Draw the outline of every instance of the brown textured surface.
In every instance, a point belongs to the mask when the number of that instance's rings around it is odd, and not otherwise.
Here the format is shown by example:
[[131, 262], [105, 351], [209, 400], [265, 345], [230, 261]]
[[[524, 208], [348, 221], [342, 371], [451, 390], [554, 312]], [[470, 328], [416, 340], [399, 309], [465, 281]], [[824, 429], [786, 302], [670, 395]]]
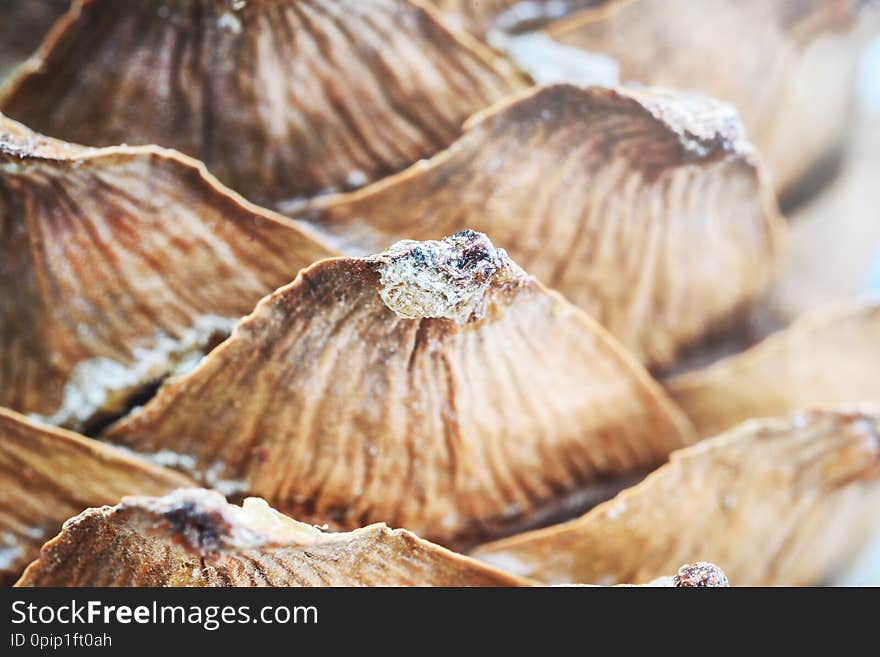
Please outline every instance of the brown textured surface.
[[0, 0], [0, 83], [19, 64], [33, 53], [49, 30], [54, 21], [68, 9], [70, 0]]
[[483, 35], [492, 29], [516, 31], [533, 28], [538, 25], [582, 9], [599, 5], [608, 0], [435, 0], [429, 0], [435, 6], [447, 24], [465, 29], [476, 35]]
[[0, 408], [0, 582], [17, 577], [28, 563], [37, 557], [44, 541], [58, 533], [64, 521], [88, 507], [118, 502], [123, 496], [132, 494], [159, 495], [180, 487], [194, 485], [187, 477], [74, 433], [33, 423], [17, 413]]
[[159, 499], [128, 497], [115, 507], [91, 508], [66, 524], [63, 532], [43, 548], [40, 558], [27, 569], [17, 586], [522, 586], [530, 583], [423, 540], [406, 530], [392, 530], [379, 523], [348, 533], [323, 533], [311, 526], [283, 517], [257, 501], [249, 500], [243, 508], [227, 504], [220, 494], [189, 488]]
[[609, 54], [619, 61], [622, 80], [681, 89], [695, 89], [734, 104], [774, 178], [777, 190], [787, 190], [819, 160], [841, 145], [851, 117], [852, 92], [863, 38], [855, 26], [867, 3], [862, 0], [700, 0], [623, 0], [585, 11], [551, 25], [547, 30], [555, 40], [587, 50]]
[[726, 434], [673, 454], [670, 461], [642, 482], [574, 521], [480, 547], [473, 555], [512, 572], [549, 582], [640, 583], [673, 571], [681, 563], [705, 558], [721, 567], [734, 585], [806, 585], [823, 583], [852, 556], [866, 537], [880, 525], [880, 417], [876, 414], [816, 411], [790, 418], [750, 422]]
[[841, 304], [811, 313], [750, 349], [722, 360], [706, 368], [675, 377], [666, 382], [666, 389], [691, 419], [702, 436], [712, 435], [750, 418], [780, 415], [809, 407], [859, 403], [880, 405], [880, 300]]
[[750, 301], [765, 287], [772, 273], [778, 220], [774, 201], [732, 109], [705, 99], [659, 91], [627, 91], [555, 85], [528, 92], [471, 119], [466, 133], [454, 145], [431, 160], [357, 192], [323, 199], [293, 215], [310, 220], [349, 253], [362, 254], [380, 250], [400, 238], [435, 239], [467, 227], [485, 232], [527, 270], [590, 314], [648, 365], [666, 365], [679, 349]]
[[152, 0], [81, 0], [42, 47], [42, 62], [14, 79], [0, 101], [0, 111], [49, 135], [93, 146], [144, 143], [175, 148], [202, 160], [217, 177], [252, 200], [269, 205], [316, 192], [360, 186], [443, 148], [459, 134], [461, 123], [474, 112], [526, 85], [510, 67], [467, 35], [451, 33], [417, 2], [396, 0], [251, 0], [243, 4], [217, 0], [170, 0], [159, 6]]
[[[150, 147], [88, 149], [45, 138], [0, 115], [0, 341], [0, 404], [22, 411], [53, 415], [64, 403], [65, 387], [79, 362], [107, 358], [127, 368], [159, 343], [178, 340], [205, 317], [238, 318], [250, 311], [263, 295], [294, 278], [298, 270], [331, 252], [287, 219], [252, 206], [222, 187], [196, 162], [171, 151]], [[166, 374], [171, 363], [160, 360], [129, 385], [133, 388]], [[69, 407], [57, 421], [74, 425], [85, 418]], [[106, 395], [105, 405], [119, 404], [122, 390]]]
[[[194, 471], [210, 485], [258, 495], [296, 518], [346, 529], [380, 521], [407, 528], [433, 541], [459, 545], [513, 529], [554, 504], [612, 478], [644, 471], [663, 461], [670, 451], [693, 440], [690, 425], [635, 360], [587, 316], [525, 274], [477, 234], [470, 234], [449, 271], [424, 266], [433, 245], [417, 244], [400, 259], [389, 253], [363, 259], [327, 259], [303, 271], [295, 282], [268, 296], [192, 374], [169, 381], [147, 405], [110, 427], [103, 437], [144, 452], [170, 449], [195, 458]], [[415, 263], [413, 282], [439, 272], [466, 277], [441, 291], [452, 296], [469, 280], [485, 286], [472, 314], [462, 323], [440, 318], [401, 319], [380, 298], [382, 271], [392, 262]]]

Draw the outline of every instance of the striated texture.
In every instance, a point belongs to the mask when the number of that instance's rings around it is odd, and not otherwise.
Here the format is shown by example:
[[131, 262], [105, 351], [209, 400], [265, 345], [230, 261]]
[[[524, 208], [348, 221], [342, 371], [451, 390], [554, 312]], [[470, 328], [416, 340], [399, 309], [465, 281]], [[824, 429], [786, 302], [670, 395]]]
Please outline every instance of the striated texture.
[[497, 106], [471, 120], [463, 137], [434, 159], [357, 192], [322, 199], [293, 215], [310, 221], [345, 251], [357, 254], [372, 253], [402, 238], [435, 239], [468, 227], [485, 232], [526, 270], [588, 312], [647, 365], [667, 365], [680, 347], [693, 341], [762, 292], [771, 277], [776, 246], [777, 213], [772, 195], [732, 108], [704, 98], [661, 91], [628, 91], [556, 85], [536, 89]]
[[[411, 243], [369, 258], [327, 259], [301, 272], [296, 281], [270, 295], [191, 374], [168, 381], [147, 405], [111, 426], [102, 437], [145, 453], [174, 450], [193, 462], [188, 470], [214, 487], [258, 495], [297, 518], [346, 530], [381, 520], [445, 544], [464, 545], [538, 521], [560, 504], [578, 504], [620, 477], [646, 471], [694, 437], [688, 422], [644, 371], [591, 319], [525, 274], [479, 234], [470, 231], [436, 244]], [[408, 280], [395, 276], [394, 287], [419, 287], [425, 279], [438, 283], [437, 260], [423, 256], [431, 251], [442, 254], [440, 270], [448, 282], [434, 286], [434, 300], [386, 304], [387, 288], [381, 277], [392, 263], [409, 262], [413, 269]], [[426, 307], [441, 318], [414, 317]]]
[[[227, 503], [218, 493], [197, 489], [183, 489], [160, 498], [126, 497], [118, 506], [89, 509], [65, 523], [62, 533], [45, 545], [38, 559], [31, 564], [16, 586], [207, 586], [211, 587], [296, 586], [532, 586], [534, 582], [507, 573], [424, 540], [405, 530], [392, 530], [383, 524], [375, 524], [346, 533], [330, 533], [280, 514], [258, 498], [246, 498], [241, 508]], [[676, 575], [661, 577], [644, 585], [656, 587], [728, 587], [724, 573], [714, 564], [700, 563], [682, 566]]]
[[527, 84], [512, 68], [468, 36], [450, 33], [420, 3], [404, 0], [171, 0], [158, 4], [153, 0], [79, 0], [40, 50], [40, 59], [13, 79], [0, 100], [0, 110], [51, 136], [94, 146], [143, 143], [172, 147], [202, 160], [218, 178], [252, 200], [269, 205], [332, 189], [349, 189], [384, 176], [438, 150], [454, 140], [467, 116]]
[[474, 556], [515, 573], [549, 582], [639, 583], [649, 581], [695, 559], [707, 559], [719, 565], [735, 585], [813, 585], [825, 582], [880, 525], [880, 418], [877, 414], [817, 411], [782, 419], [749, 422], [724, 435], [673, 454], [670, 461], [638, 485], [573, 521], [479, 547]]
[[0, 84], [8, 74], [39, 46], [40, 42], [49, 30], [53, 22], [67, 10], [70, 4], [69, 0], [1, 0], [0, 5]]
[[63, 533], [45, 545], [39, 559], [29, 567], [16, 586], [523, 586], [531, 583], [430, 543], [405, 530], [392, 530], [380, 523], [347, 533], [325, 533], [310, 525], [287, 518], [256, 498], [246, 499], [242, 508], [227, 503], [220, 494], [197, 489], [186, 489], [161, 498], [130, 497], [113, 507], [90, 509], [65, 523]]
[[702, 436], [712, 435], [750, 418], [780, 415], [805, 408], [845, 404], [880, 404], [880, 300], [836, 305], [811, 313], [750, 349], [722, 360], [706, 368], [674, 377], [666, 382], [666, 389], [688, 415]]
[[773, 176], [776, 190], [787, 191], [819, 161], [841, 145], [850, 120], [854, 82], [864, 39], [857, 25], [868, 3], [863, 0], [805, 0], [789, 1], [739, 0], [617, 0], [562, 20], [546, 28], [550, 36], [562, 43], [613, 56], [619, 63], [622, 81], [699, 90], [735, 106]]
[[18, 576], [27, 564], [37, 557], [42, 543], [58, 532], [65, 520], [91, 506], [115, 503], [124, 496], [133, 494], [160, 495], [177, 488], [194, 485], [187, 477], [130, 455], [120, 450], [70, 432], [32, 423], [19, 414], [0, 408], [0, 583]]
[[132, 393], [201, 355], [203, 349], [219, 338], [266, 293], [293, 279], [299, 269], [332, 252], [287, 218], [254, 207], [218, 184], [200, 164], [174, 152], [151, 147], [88, 149], [43, 137], [0, 115], [0, 342], [0, 404], [22, 412], [42, 414], [51, 422], [77, 427], [99, 411], [111, 413], [121, 408]]
[[528, 29], [585, 8], [600, 5], [609, 0], [431, 0], [431, 4], [436, 6], [444, 20], [450, 25], [467, 30], [474, 34], [482, 36], [493, 29], [512, 31]]

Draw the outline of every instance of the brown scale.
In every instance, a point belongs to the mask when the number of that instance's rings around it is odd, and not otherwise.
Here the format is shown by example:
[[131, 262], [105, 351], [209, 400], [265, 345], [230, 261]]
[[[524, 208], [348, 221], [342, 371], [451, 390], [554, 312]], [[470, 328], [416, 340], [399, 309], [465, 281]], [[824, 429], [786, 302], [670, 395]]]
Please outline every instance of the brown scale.
[[[577, 519], [481, 546], [472, 555], [513, 573], [548, 583], [584, 582], [605, 584], [650, 582], [683, 564], [706, 560], [721, 567], [734, 585], [822, 585], [849, 563], [880, 525], [880, 416], [875, 412], [826, 410], [799, 413], [788, 418], [753, 419], [728, 432], [672, 454], [670, 461], [638, 484]], [[678, 579], [703, 579], [704, 574], [685, 571]]]
[[405, 242], [372, 257], [326, 259], [302, 271], [295, 281], [270, 295], [192, 373], [168, 381], [147, 404], [108, 428], [101, 438], [148, 454], [172, 449], [192, 462], [188, 473], [235, 496], [257, 495], [301, 520], [348, 530], [379, 521], [407, 528], [428, 539], [449, 545], [472, 544], [588, 505], [662, 462], [669, 452], [694, 440], [689, 423], [642, 367], [595, 322], [528, 275], [480, 233], [468, 231], [435, 243]]
[[765, 290], [772, 277], [778, 238], [778, 213], [764, 173], [732, 107], [705, 98], [659, 90], [626, 91], [559, 84], [537, 88], [511, 98], [470, 119], [462, 137], [432, 159], [356, 192], [327, 197], [289, 213], [312, 224], [345, 252], [361, 255], [375, 252], [400, 239], [437, 239], [467, 228], [483, 231], [525, 269], [591, 315], [649, 367], [668, 366], [680, 350], [746, 307]]
[[436, 152], [456, 138], [466, 117], [528, 84], [525, 79], [491, 51], [467, 35], [450, 32], [421, 3], [408, 0], [251, 0], [241, 3], [224, 0], [172, 0], [158, 8], [154, 0], [77, 0], [41, 47], [35, 64], [18, 72], [0, 98], [0, 111], [50, 136], [88, 145], [153, 144], [174, 148], [203, 161], [219, 179], [253, 201], [268, 205], [335, 189], [349, 189], [377, 179]]

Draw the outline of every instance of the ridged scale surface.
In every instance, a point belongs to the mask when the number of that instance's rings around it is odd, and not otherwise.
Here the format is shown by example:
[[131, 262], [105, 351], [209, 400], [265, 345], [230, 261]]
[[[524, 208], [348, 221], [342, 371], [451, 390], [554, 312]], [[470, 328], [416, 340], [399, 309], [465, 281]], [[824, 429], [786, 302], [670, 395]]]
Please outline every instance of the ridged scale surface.
[[702, 559], [719, 565], [735, 585], [821, 585], [849, 560], [880, 525], [880, 416], [874, 413], [817, 411], [782, 419], [754, 420], [725, 434], [672, 454], [671, 460], [640, 483], [576, 520], [479, 547], [474, 556], [515, 573], [547, 582], [641, 583], [672, 571], [679, 563]]
[[461, 544], [511, 530], [551, 504], [603, 482], [652, 468], [672, 450], [692, 440], [691, 427], [642, 368], [593, 321], [510, 263], [495, 274], [475, 315], [463, 326], [446, 319], [403, 319], [386, 306], [379, 294], [379, 272], [388, 255], [362, 259], [330, 259], [303, 271], [295, 282], [268, 296], [192, 374], [169, 381], [147, 405], [110, 427], [102, 437], [146, 453], [169, 449], [195, 458], [194, 472], [243, 493], [259, 495], [295, 518], [350, 529], [380, 520], [445, 544]]
[[682, 346], [694, 341], [763, 291], [772, 276], [778, 217], [771, 192], [732, 108], [705, 99], [659, 91], [629, 91], [556, 85], [533, 90], [499, 105], [472, 119], [465, 134], [445, 152], [400, 174], [353, 193], [326, 198], [293, 215], [311, 221], [347, 253], [373, 253], [400, 239], [435, 239], [468, 227], [486, 233], [526, 270], [588, 312], [648, 366], [667, 365]]
[[460, 126], [470, 114], [524, 86], [525, 82], [496, 56], [465, 35], [452, 34], [418, 3], [407, 0], [253, 0], [241, 4], [222, 0], [171, 0], [158, 4], [152, 0], [79, 0], [43, 47], [39, 66], [19, 73], [0, 100], [0, 111], [55, 137], [89, 145], [152, 144], [175, 148], [205, 162], [212, 174], [250, 199], [268, 205], [324, 191], [356, 187], [401, 168], [444, 147], [459, 134]]
[[[288, 219], [252, 206], [219, 185], [198, 163], [171, 151], [148, 147], [89, 149], [47, 139], [0, 115], [0, 341], [0, 403], [19, 411], [51, 416], [64, 404], [65, 390], [78, 363], [102, 357], [128, 367], [137, 364], [139, 350], [150, 353], [163, 343], [181, 342], [205, 317], [215, 323], [231, 322], [249, 312], [262, 296], [294, 278], [299, 269], [333, 252]], [[129, 385], [134, 388], [166, 374], [171, 364], [158, 355], [156, 364]], [[58, 421], [75, 423], [79, 410], [70, 408]], [[199, 348], [197, 336], [189, 348]]]
[[160, 495], [181, 487], [192, 486], [192, 481], [185, 476], [74, 433], [33, 423], [16, 413], [0, 408], [0, 582], [19, 575], [26, 565], [38, 555], [42, 543], [59, 532], [63, 522], [88, 507], [116, 503], [125, 495]]

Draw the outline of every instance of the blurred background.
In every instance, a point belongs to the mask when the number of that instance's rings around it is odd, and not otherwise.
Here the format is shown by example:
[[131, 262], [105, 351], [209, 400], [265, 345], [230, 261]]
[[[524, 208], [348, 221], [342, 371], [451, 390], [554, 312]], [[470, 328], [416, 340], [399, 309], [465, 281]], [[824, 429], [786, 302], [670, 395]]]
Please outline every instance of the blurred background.
[[[845, 286], [849, 277], [854, 293], [859, 287], [859, 280], [863, 281], [864, 292], [880, 297], [880, 38], [873, 40], [864, 55], [859, 79], [857, 97], [858, 117], [855, 126], [851, 151], [839, 180], [834, 182], [831, 188], [804, 209], [803, 214], [811, 223], [797, 233], [804, 251], [804, 260], [809, 261], [811, 256], [817, 263], [822, 256], [820, 243], [827, 237], [826, 243], [834, 246], [836, 256], [833, 262], [839, 262], [844, 269], [841, 278]], [[880, 585], [880, 537], [876, 537], [853, 566], [836, 583], [843, 585]], [[849, 218], [852, 234], [839, 234], [830, 227], [834, 217], [842, 219]], [[852, 263], [854, 269], [846, 273], [846, 263]], [[828, 221], [824, 223], [819, 218], [828, 214]], [[826, 293], [834, 295], [833, 284]]]

